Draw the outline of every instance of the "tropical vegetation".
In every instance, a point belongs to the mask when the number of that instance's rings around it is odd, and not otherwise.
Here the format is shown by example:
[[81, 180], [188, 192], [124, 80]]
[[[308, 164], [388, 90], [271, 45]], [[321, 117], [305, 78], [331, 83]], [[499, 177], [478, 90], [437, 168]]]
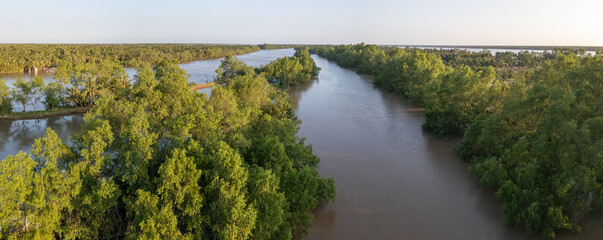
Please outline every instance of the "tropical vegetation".
[[[36, 140], [30, 153], [21, 152], [0, 162], [0, 237], [12, 239], [265, 239], [296, 239], [307, 233], [312, 217], [310, 210], [322, 202], [334, 200], [334, 180], [320, 177], [317, 171], [319, 160], [312, 152], [312, 148], [296, 135], [300, 122], [295, 118], [288, 95], [269, 84], [263, 75], [248, 74], [231, 77], [227, 83], [214, 87], [211, 96], [195, 91], [189, 91], [188, 76], [174, 61], [161, 61], [152, 68], [148, 66], [139, 68], [135, 81], [124, 84], [119, 65], [79, 66], [69, 76], [79, 78], [89, 88], [87, 81], [99, 81], [105, 84], [102, 91], [86, 90], [80, 99], [82, 103], [94, 102], [92, 109], [85, 114], [83, 132], [64, 143], [52, 129], [47, 129], [45, 136]], [[111, 76], [104, 75], [102, 69], [110, 69]]]

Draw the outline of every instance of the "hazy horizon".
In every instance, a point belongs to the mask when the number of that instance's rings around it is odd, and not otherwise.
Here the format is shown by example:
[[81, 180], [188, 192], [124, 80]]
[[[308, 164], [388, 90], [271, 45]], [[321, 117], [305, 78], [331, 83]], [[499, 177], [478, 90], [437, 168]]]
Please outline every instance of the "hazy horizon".
[[603, 7], [602, 2], [592, 0], [568, 2], [562, 1], [523, 1], [513, 0], [499, 3], [468, 0], [453, 2], [438, 0], [429, 0], [420, 2], [379, 0], [375, 1], [334, 1], [324, 2], [312, 0], [304, 2], [252, 1], [191, 2], [182, 0], [170, 1], [142, 1], [136, 0], [124, 2], [115, 0], [82, 2], [71, 0], [61, 0], [50, 2], [35, 0], [14, 1], [2, 1], [4, 11], [0, 18], [4, 24], [0, 25], [0, 43], [116, 43], [203, 43], [226, 44], [346, 44], [363, 42], [384, 45], [478, 46], [603, 46], [603, 30], [597, 26], [603, 21], [603, 15], [596, 12]]

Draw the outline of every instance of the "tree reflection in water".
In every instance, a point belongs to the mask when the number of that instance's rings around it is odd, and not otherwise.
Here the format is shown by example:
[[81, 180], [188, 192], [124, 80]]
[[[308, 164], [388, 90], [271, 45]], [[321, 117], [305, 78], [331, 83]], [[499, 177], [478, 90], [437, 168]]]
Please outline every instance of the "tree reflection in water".
[[43, 136], [45, 132], [46, 128], [52, 128], [63, 141], [66, 142], [72, 134], [81, 132], [81, 125], [83, 121], [82, 114], [74, 114], [76, 115], [58, 116], [40, 119], [17, 120], [7, 121], [0, 121], [0, 159], [4, 159], [9, 155], [17, 154], [20, 150], [25, 151], [29, 151], [35, 139]]

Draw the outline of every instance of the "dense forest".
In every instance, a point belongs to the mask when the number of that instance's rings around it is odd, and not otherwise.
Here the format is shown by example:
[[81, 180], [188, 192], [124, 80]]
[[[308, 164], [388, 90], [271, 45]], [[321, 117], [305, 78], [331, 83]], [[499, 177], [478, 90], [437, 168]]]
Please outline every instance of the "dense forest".
[[472, 162], [470, 172], [476, 176], [483, 185], [494, 189], [497, 197], [503, 201], [506, 223], [524, 227], [528, 230], [552, 237], [560, 230], [580, 231], [579, 220], [586, 214], [594, 210], [600, 211], [603, 201], [603, 133], [603, 54], [585, 55], [583, 50], [562, 49], [541, 53], [528, 52], [491, 54], [487, 52], [474, 53], [460, 50], [422, 50], [414, 48], [384, 48], [373, 45], [358, 44], [354, 45], [312, 47], [311, 52], [316, 53], [344, 67], [356, 68], [357, 72], [374, 75], [374, 84], [408, 98], [425, 108], [426, 118], [423, 129], [442, 137], [464, 136], [456, 151], [462, 158]]
[[280, 87], [284, 88], [295, 85], [306, 83], [318, 75], [319, 69], [312, 58], [311, 58], [307, 48], [299, 48], [292, 57], [283, 57], [261, 67], [257, 72], [264, 75], [269, 81]]
[[285, 57], [279, 58], [269, 63], [258, 68], [253, 68], [235, 57], [229, 56], [224, 59], [219, 67], [216, 71], [217, 75], [218, 75], [216, 81], [220, 83], [225, 83], [229, 81], [234, 77], [248, 75], [260, 75], [266, 79], [275, 86], [282, 88], [306, 83], [318, 75], [320, 69], [316, 66], [315, 62], [310, 56], [308, 48], [299, 48], [292, 57]]
[[259, 48], [265, 50], [281, 49], [290, 48], [303, 48], [308, 46], [306, 45], [288, 44], [270, 44], [265, 43], [257, 45]]
[[258, 46], [248, 45], [213, 45], [191, 44], [0, 44], [0, 73], [14, 73], [25, 72], [34, 67], [36, 67], [41, 70], [52, 67], [56, 67], [63, 64], [69, 64], [74, 65], [86, 63], [99, 63], [103, 61], [107, 61], [116, 62], [128, 67], [136, 67], [142, 64], [154, 64], [159, 61], [165, 59], [174, 59], [180, 62], [219, 58], [230, 55], [235, 55], [247, 53], [260, 50]]
[[[335, 196], [334, 180], [319, 177], [317, 169], [320, 160], [297, 134], [300, 124], [294, 115], [288, 95], [270, 84], [263, 74], [254, 74], [254, 69], [230, 56], [223, 61], [219, 72], [229, 80], [213, 88], [210, 96], [189, 89], [188, 76], [174, 61], [162, 61], [152, 67], [141, 66], [132, 82], [123, 77], [123, 65], [113, 62], [75, 64], [65, 75], [58, 74], [57, 80], [66, 79], [99, 85], [103, 88], [83, 88], [85, 93], [80, 101], [83, 105], [93, 101], [93, 107], [84, 117], [83, 133], [72, 136], [69, 142], [62, 142], [52, 129], [47, 129], [45, 136], [36, 140], [30, 153], [22, 152], [0, 161], [0, 238], [33, 239], [278, 239], [298, 238], [306, 234], [312, 219], [311, 210], [321, 202], [333, 201]], [[56, 94], [74, 96], [57, 89]], [[6, 92], [0, 83], [0, 93]]]

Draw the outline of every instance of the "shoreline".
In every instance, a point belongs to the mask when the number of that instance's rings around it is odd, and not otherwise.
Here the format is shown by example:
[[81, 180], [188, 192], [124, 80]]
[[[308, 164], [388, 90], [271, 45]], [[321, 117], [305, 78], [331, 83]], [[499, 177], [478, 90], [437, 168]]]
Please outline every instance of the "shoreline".
[[189, 88], [189, 91], [194, 91], [206, 88], [212, 87], [218, 84], [214, 81], [210, 82], [201, 84], [194, 85]]
[[12, 114], [4, 115], [0, 116], [0, 121], [7, 120], [17, 120], [36, 119], [45, 118], [55, 116], [59, 116], [70, 115], [80, 113], [84, 113], [88, 111], [93, 107], [87, 106], [85, 107], [68, 108], [64, 108], [53, 110], [36, 111], [24, 112], [20, 112]]

